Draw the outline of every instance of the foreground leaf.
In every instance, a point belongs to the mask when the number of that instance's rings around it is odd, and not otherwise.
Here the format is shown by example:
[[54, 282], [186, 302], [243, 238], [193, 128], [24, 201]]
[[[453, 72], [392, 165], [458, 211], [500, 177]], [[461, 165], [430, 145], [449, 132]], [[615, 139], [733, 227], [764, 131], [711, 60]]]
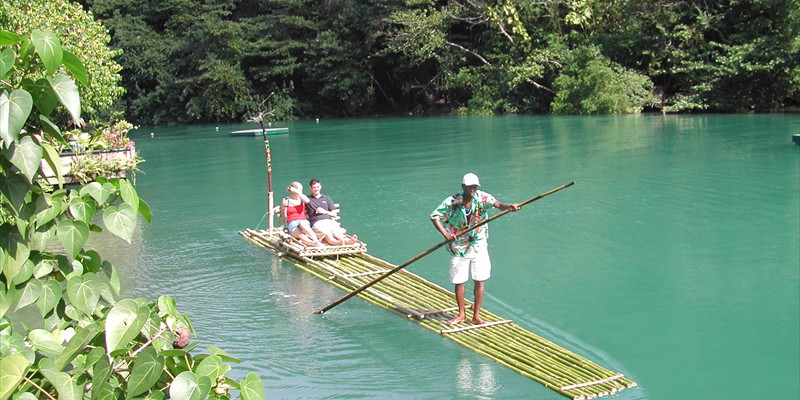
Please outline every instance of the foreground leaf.
[[57, 281], [53, 279], [49, 279], [42, 287], [42, 291], [36, 303], [37, 306], [40, 311], [42, 317], [46, 316], [51, 311], [56, 307], [62, 296], [63, 292], [61, 284]]
[[63, 53], [63, 64], [68, 71], [74, 76], [77, 81], [84, 85], [88, 85], [88, 74], [86, 69], [82, 62], [75, 55], [68, 51], [64, 50]]
[[230, 365], [223, 363], [220, 357], [212, 355], [202, 360], [195, 370], [195, 373], [199, 376], [206, 376], [214, 382], [218, 377], [227, 373], [231, 369]]
[[56, 235], [64, 248], [71, 259], [74, 259], [88, 239], [89, 231], [89, 226], [85, 221], [77, 220], [63, 219], [57, 226], [57, 230]]
[[79, 121], [81, 117], [81, 104], [77, 86], [75, 84], [70, 78], [62, 74], [58, 74], [56, 77], [47, 79], [60, 102], [69, 112], [74, 122], [75, 121]]
[[83, 275], [74, 276], [69, 279], [67, 283], [67, 290], [68, 298], [73, 306], [86, 315], [92, 316], [99, 300], [102, 289], [102, 283], [94, 273], [88, 273]]
[[[87, 345], [101, 332], [102, 326], [99, 321], [96, 321], [87, 326], [78, 328], [75, 334], [66, 345], [63, 352], [55, 359], [54, 365], [57, 370], [63, 370], [65, 366], [69, 364], [78, 354], [82, 352]], [[99, 358], [105, 358], [105, 355]]]
[[202, 398], [197, 376], [193, 372], [185, 371], [176, 376], [172, 382], [169, 390], [170, 398], [174, 400], [199, 400]]
[[0, 53], [0, 79], [4, 78], [7, 73], [13, 68], [16, 57], [14, 52], [12, 48], [7, 48]]
[[82, 391], [78, 383], [78, 376], [73, 376], [65, 372], [59, 372], [55, 367], [50, 359], [44, 359], [39, 362], [40, 370], [42, 373], [56, 389], [59, 395], [58, 400], [78, 400], [82, 399]]
[[109, 231], [130, 243], [131, 242], [136, 225], [136, 210], [126, 203], [121, 205], [108, 207], [103, 213], [103, 220]]
[[13, 154], [10, 158], [13, 165], [15, 165], [23, 174], [28, 180], [28, 182], [32, 182], [39, 169], [43, 153], [43, 149], [35, 140], [32, 136], [26, 135], [21, 138], [18, 144], [12, 146]]
[[0, 400], [5, 400], [13, 393], [17, 386], [22, 380], [27, 370], [30, 365], [26, 359], [26, 358], [19, 354], [13, 354], [0, 358]]
[[139, 311], [140, 306], [133, 300], [129, 299], [124, 299], [115, 305], [109, 312], [106, 319], [105, 328], [106, 349], [109, 354], [117, 350], [127, 347], [128, 343], [137, 337], [140, 331], [148, 319], [149, 313]]
[[265, 399], [265, 393], [264, 389], [263, 384], [259, 376], [255, 373], [251, 371], [241, 382], [241, 387], [240, 391], [242, 400], [261, 400]]
[[17, 137], [23, 127], [29, 116], [33, 106], [33, 101], [31, 95], [23, 89], [16, 89], [8, 95], [4, 90], [0, 96], [0, 138], [4, 141], [6, 149]]
[[137, 357], [134, 362], [128, 381], [128, 385], [127, 398], [132, 398], [147, 391], [157, 382], [163, 371], [165, 360], [163, 357], [159, 356], [154, 348], [147, 346]]
[[49, 356], [58, 356], [63, 352], [64, 348], [57, 337], [50, 332], [43, 329], [34, 329], [28, 333], [28, 340], [34, 349]]
[[57, 70], [62, 63], [63, 53], [59, 39], [51, 30], [44, 30], [34, 29], [31, 34], [31, 39], [35, 47], [36, 51], [46, 68], [48, 74], [51, 74]]

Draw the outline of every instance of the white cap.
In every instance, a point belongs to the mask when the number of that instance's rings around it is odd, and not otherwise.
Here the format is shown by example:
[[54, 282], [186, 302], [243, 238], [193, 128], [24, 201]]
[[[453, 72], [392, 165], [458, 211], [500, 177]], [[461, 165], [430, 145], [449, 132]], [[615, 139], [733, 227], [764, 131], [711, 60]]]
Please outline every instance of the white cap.
[[479, 180], [477, 175], [473, 173], [467, 173], [463, 178], [462, 184], [466, 186], [480, 186]]

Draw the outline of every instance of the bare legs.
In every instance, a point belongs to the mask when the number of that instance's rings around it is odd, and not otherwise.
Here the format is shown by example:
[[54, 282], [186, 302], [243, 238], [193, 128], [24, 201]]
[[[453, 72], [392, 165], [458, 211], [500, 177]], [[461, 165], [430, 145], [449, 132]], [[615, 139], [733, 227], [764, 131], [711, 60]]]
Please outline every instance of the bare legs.
[[[455, 325], [465, 321], [466, 317], [465, 310], [465, 284], [455, 284], [455, 296], [458, 308], [458, 315], [454, 318], [448, 321], [448, 325]], [[484, 281], [474, 281], [474, 299], [472, 324], [481, 324], [485, 322], [479, 317], [484, 291]]]
[[303, 243], [308, 246], [318, 246], [321, 244], [315, 233], [308, 227], [302, 224], [301, 224], [291, 232], [292, 236], [298, 239]]
[[462, 322], [466, 319], [465, 310], [465, 290], [463, 282], [462, 284], [455, 284], [455, 297], [457, 302], [458, 310], [458, 316], [448, 321], [448, 325], [454, 325], [458, 324]]
[[328, 232], [324, 235], [322, 235], [322, 241], [328, 244], [336, 246], [339, 245], [348, 245], [353, 244], [357, 242], [357, 235], [347, 236], [345, 233], [344, 229], [335, 229]]
[[472, 322], [475, 324], [481, 324], [484, 322], [480, 317], [480, 311], [483, 297], [484, 293], [484, 281], [474, 281], [474, 294], [473, 317]]

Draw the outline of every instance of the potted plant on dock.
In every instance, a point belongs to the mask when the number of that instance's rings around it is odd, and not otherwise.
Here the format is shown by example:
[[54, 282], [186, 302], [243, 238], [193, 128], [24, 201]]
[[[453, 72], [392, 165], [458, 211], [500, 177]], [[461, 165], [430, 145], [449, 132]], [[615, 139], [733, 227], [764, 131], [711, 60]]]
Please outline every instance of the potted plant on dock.
[[[68, 184], [84, 184], [94, 181], [99, 177], [126, 177], [128, 173], [135, 173], [137, 165], [144, 160], [135, 152], [135, 142], [128, 137], [128, 133], [136, 127], [124, 119], [114, 123], [99, 125], [86, 132], [80, 129], [74, 129], [65, 136], [69, 139], [69, 146], [60, 145], [54, 141], [53, 146], [58, 150], [64, 182]], [[57, 184], [57, 177], [48, 163], [42, 161], [41, 166], [44, 178], [48, 184], [53, 185]]]

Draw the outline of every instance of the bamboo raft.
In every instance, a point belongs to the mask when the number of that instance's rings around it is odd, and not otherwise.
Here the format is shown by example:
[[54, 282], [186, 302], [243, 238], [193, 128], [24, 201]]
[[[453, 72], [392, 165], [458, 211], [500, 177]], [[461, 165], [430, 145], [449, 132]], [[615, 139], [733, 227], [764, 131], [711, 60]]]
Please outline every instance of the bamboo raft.
[[[616, 373], [528, 331], [513, 322], [483, 310], [481, 315], [486, 323], [476, 325], [466, 322], [453, 327], [446, 324], [458, 311], [453, 305], [453, 293], [406, 270], [401, 270], [358, 294], [361, 298], [414, 321], [419, 325], [499, 363], [522, 375], [532, 379], [565, 396], [574, 399], [590, 399], [610, 395], [638, 385], [620, 373]], [[302, 269], [348, 292], [357, 289], [375, 277], [392, 269], [395, 265], [368, 254], [364, 243], [344, 246], [325, 246], [318, 248], [307, 248], [276, 229], [271, 236], [268, 231], [247, 229], [238, 233], [257, 245], [266, 248]]]

